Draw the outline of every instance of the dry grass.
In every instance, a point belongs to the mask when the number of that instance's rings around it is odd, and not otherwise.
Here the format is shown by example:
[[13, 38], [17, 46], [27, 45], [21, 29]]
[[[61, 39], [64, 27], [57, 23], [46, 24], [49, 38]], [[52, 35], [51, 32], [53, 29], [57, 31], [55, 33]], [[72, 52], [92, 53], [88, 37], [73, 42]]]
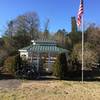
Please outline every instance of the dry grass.
[[1, 86], [0, 93], [0, 100], [100, 100], [100, 83], [98, 82], [86, 82], [83, 84], [79, 82], [69, 81], [59, 81], [55, 80], [57, 81], [24, 81], [18, 86], [20, 87], [14, 88], [2, 88]]

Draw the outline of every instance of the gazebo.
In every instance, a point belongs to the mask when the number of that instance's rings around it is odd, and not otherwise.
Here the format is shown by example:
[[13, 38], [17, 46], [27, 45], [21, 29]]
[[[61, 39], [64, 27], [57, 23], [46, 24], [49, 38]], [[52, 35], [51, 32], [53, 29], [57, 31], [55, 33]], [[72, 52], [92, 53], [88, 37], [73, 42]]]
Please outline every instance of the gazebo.
[[[30, 45], [19, 50], [20, 54], [20, 56], [23, 60], [27, 60], [28, 61], [32, 64], [35, 64], [37, 68], [37, 72], [42, 66], [42, 69], [45, 65], [46, 72], [47, 71], [51, 72], [52, 70], [52, 65], [55, 61], [56, 60], [56, 56], [61, 53], [65, 53], [67, 57], [68, 51], [68, 50], [62, 48], [58, 46], [57, 47], [57, 43], [56, 41], [46, 40], [32, 40], [31, 42], [33, 43], [31, 44]], [[41, 62], [43, 63], [41, 66]]]

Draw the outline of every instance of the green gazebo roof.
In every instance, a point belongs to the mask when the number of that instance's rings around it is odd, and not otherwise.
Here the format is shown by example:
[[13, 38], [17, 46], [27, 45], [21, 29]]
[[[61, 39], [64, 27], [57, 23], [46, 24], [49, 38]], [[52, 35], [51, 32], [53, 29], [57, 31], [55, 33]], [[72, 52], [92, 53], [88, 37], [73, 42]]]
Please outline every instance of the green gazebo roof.
[[69, 51], [67, 50], [57, 46], [56, 43], [57, 42], [53, 42], [47, 41], [49, 42], [45, 41], [47, 42], [43, 41], [42, 42], [38, 41], [40, 42], [37, 41], [35, 42], [29, 46], [26, 47], [19, 50], [25, 50], [29, 52], [33, 52], [44, 53], [49, 53], [47, 52], [55, 53], [66, 53]]

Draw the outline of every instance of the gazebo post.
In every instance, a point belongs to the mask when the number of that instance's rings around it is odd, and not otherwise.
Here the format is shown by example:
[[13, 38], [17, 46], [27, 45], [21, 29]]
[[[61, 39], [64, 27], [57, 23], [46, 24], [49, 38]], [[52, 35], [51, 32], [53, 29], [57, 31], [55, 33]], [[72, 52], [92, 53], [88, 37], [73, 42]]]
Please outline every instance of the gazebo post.
[[39, 71], [39, 53], [37, 53], [37, 71]]
[[31, 62], [33, 65], [33, 52], [31, 52]]
[[48, 68], [49, 70], [51, 66], [50, 65], [50, 51], [48, 54]]

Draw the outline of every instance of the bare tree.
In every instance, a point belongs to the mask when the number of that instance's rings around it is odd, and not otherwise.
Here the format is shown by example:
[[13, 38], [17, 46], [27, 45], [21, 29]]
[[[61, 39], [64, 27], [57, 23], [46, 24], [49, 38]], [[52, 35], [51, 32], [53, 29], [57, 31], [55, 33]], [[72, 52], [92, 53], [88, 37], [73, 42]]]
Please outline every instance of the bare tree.
[[[89, 43], [85, 43], [84, 48], [84, 69], [90, 69], [94, 66], [92, 66], [93, 64], [98, 62], [98, 55], [96, 51], [97, 50], [94, 50], [93, 46]], [[72, 58], [74, 59], [78, 59], [78, 60], [81, 65], [82, 61], [82, 47], [80, 42], [78, 45], [77, 43], [74, 47], [72, 54]]]
[[92, 45], [100, 57], [100, 28], [96, 26], [94, 25], [96, 24], [91, 24], [86, 31], [86, 41], [92, 44]]
[[29, 12], [27, 13], [26, 13], [17, 17], [17, 18], [13, 20], [8, 23], [8, 27], [6, 33], [6, 34], [11, 36], [14, 35], [12, 36], [19, 35], [23, 35], [30, 36], [32, 40], [33, 39], [37, 37], [38, 37], [39, 23], [39, 19], [38, 15], [34, 12]]

